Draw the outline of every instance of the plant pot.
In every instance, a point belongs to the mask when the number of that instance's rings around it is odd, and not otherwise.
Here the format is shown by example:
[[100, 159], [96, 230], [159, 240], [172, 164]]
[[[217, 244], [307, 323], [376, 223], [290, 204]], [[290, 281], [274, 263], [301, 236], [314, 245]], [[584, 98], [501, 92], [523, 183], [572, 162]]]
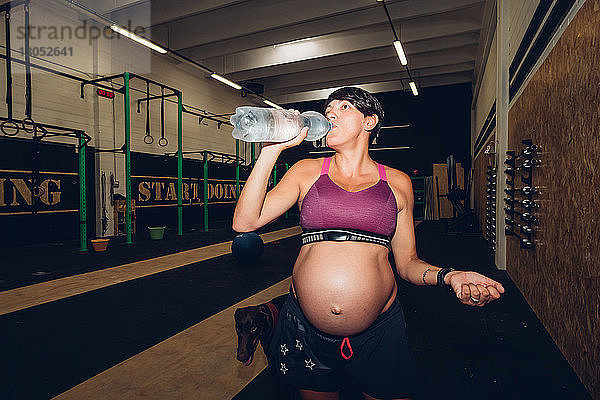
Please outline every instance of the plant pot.
[[100, 238], [98, 239], [93, 239], [91, 240], [92, 246], [95, 252], [103, 252], [107, 250], [108, 242], [109, 244], [110, 239], [106, 238]]
[[149, 232], [150, 234], [150, 238], [153, 240], [159, 240], [163, 239], [164, 233], [166, 226], [158, 226], [154, 227], [148, 227]]

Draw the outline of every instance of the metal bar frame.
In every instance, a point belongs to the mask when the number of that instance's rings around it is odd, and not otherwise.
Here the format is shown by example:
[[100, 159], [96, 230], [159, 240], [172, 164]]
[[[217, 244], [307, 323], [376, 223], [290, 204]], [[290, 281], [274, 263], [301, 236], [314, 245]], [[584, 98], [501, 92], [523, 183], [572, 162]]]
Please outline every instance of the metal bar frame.
[[124, 103], [125, 143], [125, 156], [126, 166], [125, 170], [126, 174], [126, 214], [125, 218], [126, 224], [126, 244], [132, 244], [132, 235], [131, 212], [131, 193], [132, 189], [131, 184], [131, 167], [130, 136], [131, 132], [130, 119], [130, 93], [129, 88], [130, 80], [129, 73], [125, 72], [123, 75], [125, 91], [124, 94]]
[[[78, 164], [79, 193], [80, 201], [79, 212], [80, 220], [79, 222], [80, 226], [79, 230], [80, 234], [80, 251], [87, 251], [87, 223], [86, 172], [86, 168], [85, 159], [88, 142], [92, 139], [83, 130], [79, 130], [67, 128], [46, 124], [35, 124], [35, 130], [33, 134], [32, 140], [39, 143], [46, 137], [51, 136], [60, 136], [78, 138], [76, 149], [79, 155]], [[23, 120], [16, 120], [4, 117], [0, 117], [0, 122], [10, 122], [23, 124]], [[50, 132], [46, 129], [58, 130], [60, 132]], [[42, 136], [37, 134], [38, 130], [42, 132]], [[36, 170], [34, 166], [32, 173]]]
[[207, 151], [204, 151], [203, 177], [204, 181], [203, 185], [204, 189], [203, 197], [204, 219], [204, 231], [208, 231], [209, 227], [208, 226], [208, 162]]
[[177, 204], [178, 228], [178, 233], [180, 236], [183, 235], [183, 206], [182, 202], [183, 198], [183, 154], [182, 131], [182, 102], [183, 104], [182, 92], [177, 92], [178, 104], [178, 150], [177, 154], [178, 168], [178, 174], [177, 189], [178, 193]]

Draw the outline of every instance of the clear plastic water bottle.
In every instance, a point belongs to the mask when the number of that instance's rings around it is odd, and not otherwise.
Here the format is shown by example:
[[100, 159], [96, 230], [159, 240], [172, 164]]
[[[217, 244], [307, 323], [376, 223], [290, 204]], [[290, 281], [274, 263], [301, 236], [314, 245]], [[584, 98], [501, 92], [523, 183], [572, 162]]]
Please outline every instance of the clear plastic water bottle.
[[303, 127], [309, 127], [307, 137], [303, 140], [310, 141], [315, 141], [325, 136], [333, 125], [320, 113], [313, 111], [308, 111], [299, 115], [294, 112], [280, 109], [244, 106], [236, 108], [236, 113], [230, 117], [230, 121], [234, 127], [232, 134], [234, 138], [247, 142], [284, 142], [292, 139], [298, 135]]

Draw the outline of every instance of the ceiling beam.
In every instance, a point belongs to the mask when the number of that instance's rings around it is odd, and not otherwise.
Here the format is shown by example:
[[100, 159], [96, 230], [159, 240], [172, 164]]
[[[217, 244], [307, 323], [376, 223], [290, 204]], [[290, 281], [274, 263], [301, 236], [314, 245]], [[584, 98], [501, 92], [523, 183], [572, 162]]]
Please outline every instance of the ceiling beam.
[[[404, 86], [408, 89], [408, 77], [405, 71], [399, 71], [391, 73], [358, 76], [344, 79], [333, 80], [311, 84], [298, 85], [277, 89], [267, 90], [268, 97], [277, 97], [285, 94], [309, 91], [322, 89], [322, 88], [364, 84], [369, 84], [390, 81], [398, 81], [401, 86], [400, 80], [403, 80]], [[457, 64], [431, 67], [412, 70], [413, 78], [418, 85], [428, 80], [430, 76], [451, 75], [458, 73], [464, 73], [472, 76], [474, 62], [467, 62]]]
[[[381, 74], [392, 73], [404, 70], [396, 58], [392, 58], [375, 60], [358, 64], [336, 66], [312, 71], [308, 71], [271, 77], [260, 80], [264, 85], [266, 91], [271, 90], [294, 86], [321, 83], [337, 80], [352, 79], [356, 77], [368, 76], [374, 73]], [[469, 45], [424, 54], [413, 57], [410, 64], [411, 72], [420, 68], [432, 67], [436, 66], [469, 62], [474, 62], [476, 45]]]
[[[311, 91], [295, 93], [273, 97], [273, 100], [280, 104], [286, 104], [306, 101], [323, 100], [327, 98], [327, 96], [339, 87], [332, 87], [323, 89]], [[418, 88], [441, 86], [470, 82], [472, 79], [472, 75], [467, 73], [457, 73], [449, 75], [441, 75], [437, 77], [431, 77]], [[360, 85], [353, 85], [364, 89], [372, 93], [399, 91], [408, 90], [404, 89], [399, 81], [390, 81], [388, 82], [382, 82]]]
[[[237, 81], [251, 80], [271, 76], [288, 74], [337, 66], [341, 65], [354, 64], [380, 59], [396, 57], [395, 49], [390, 43], [382, 46], [359, 51], [355, 51], [296, 62], [262, 67], [252, 68], [248, 65], [244, 66], [236, 64], [235, 69], [240, 71], [227, 74], [228, 78]], [[477, 45], [479, 36], [475, 31], [466, 33], [406, 43], [403, 47], [409, 59], [420, 54], [455, 47], [470, 45]], [[204, 64], [214, 69], [219, 65], [222, 66], [222, 58], [218, 58]], [[226, 62], [227, 69], [231, 66]]]
[[[174, 25], [168, 33], [171, 48], [181, 51], [187, 56], [200, 61], [211, 57], [240, 52], [309, 37], [317, 37], [350, 30], [361, 29], [377, 25], [387, 26], [389, 41], [393, 41], [393, 36], [384, 14], [379, 6], [346, 14], [342, 13], [324, 17], [322, 13], [318, 18], [308, 19], [298, 19], [295, 23], [278, 27], [261, 26], [259, 31], [253, 32], [253, 28], [246, 28], [244, 21], [233, 21], [229, 18], [220, 17], [208, 22], [199, 18], [190, 24], [184, 23]], [[430, 28], [447, 20], [462, 19], [479, 26], [481, 19], [481, 1], [467, 0], [409, 0], [388, 6], [396, 24], [414, 24], [423, 21], [428, 22]], [[159, 41], [161, 35], [166, 39], [167, 32], [158, 30], [153, 28], [152, 32]], [[274, 25], [281, 24], [280, 16], [270, 14]], [[403, 40], [411, 40], [403, 36], [404, 27], [400, 31]], [[262, 16], [260, 20], [268, 20], [267, 16]], [[221, 29], [224, 25], [233, 29]], [[242, 17], [249, 18], [247, 14], [242, 13]], [[322, 5], [331, 3], [319, 1]], [[307, 4], [302, 8], [308, 8], [311, 4]], [[240, 28], [233, 28], [237, 24]], [[317, 10], [322, 9], [317, 5]], [[407, 27], [406, 32], [410, 33]]]

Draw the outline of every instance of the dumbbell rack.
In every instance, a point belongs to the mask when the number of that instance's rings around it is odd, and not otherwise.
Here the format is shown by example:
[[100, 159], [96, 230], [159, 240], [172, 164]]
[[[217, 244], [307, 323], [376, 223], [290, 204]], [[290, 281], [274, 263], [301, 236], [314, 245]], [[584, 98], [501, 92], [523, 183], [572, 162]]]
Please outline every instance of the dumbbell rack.
[[485, 233], [490, 249], [495, 252], [496, 246], [496, 184], [497, 170], [495, 165], [488, 165], [486, 173], [487, 174], [486, 193], [486, 216]]
[[[518, 154], [514, 151], [507, 151], [506, 168], [504, 172], [507, 176], [506, 182], [507, 186], [505, 190], [506, 196], [504, 199], [505, 205], [504, 209], [506, 213], [505, 222], [505, 234], [519, 239], [521, 248], [526, 249], [534, 249], [536, 241], [535, 240], [536, 228], [539, 224], [536, 215], [536, 211], [539, 207], [539, 202], [535, 199], [539, 193], [539, 187], [533, 185], [533, 169], [540, 166], [541, 160], [533, 158], [539, 153], [539, 146], [533, 144], [531, 140], [528, 139], [521, 142], [526, 147]], [[515, 181], [518, 174], [520, 178], [519, 185], [523, 183], [523, 187], [517, 188]], [[521, 163], [517, 166], [519, 159]]]
[[495, 143], [490, 143], [485, 150], [485, 154], [490, 157], [486, 172], [486, 206], [485, 229], [485, 237], [488, 243], [490, 249], [494, 252], [496, 251], [496, 201], [497, 173]]

